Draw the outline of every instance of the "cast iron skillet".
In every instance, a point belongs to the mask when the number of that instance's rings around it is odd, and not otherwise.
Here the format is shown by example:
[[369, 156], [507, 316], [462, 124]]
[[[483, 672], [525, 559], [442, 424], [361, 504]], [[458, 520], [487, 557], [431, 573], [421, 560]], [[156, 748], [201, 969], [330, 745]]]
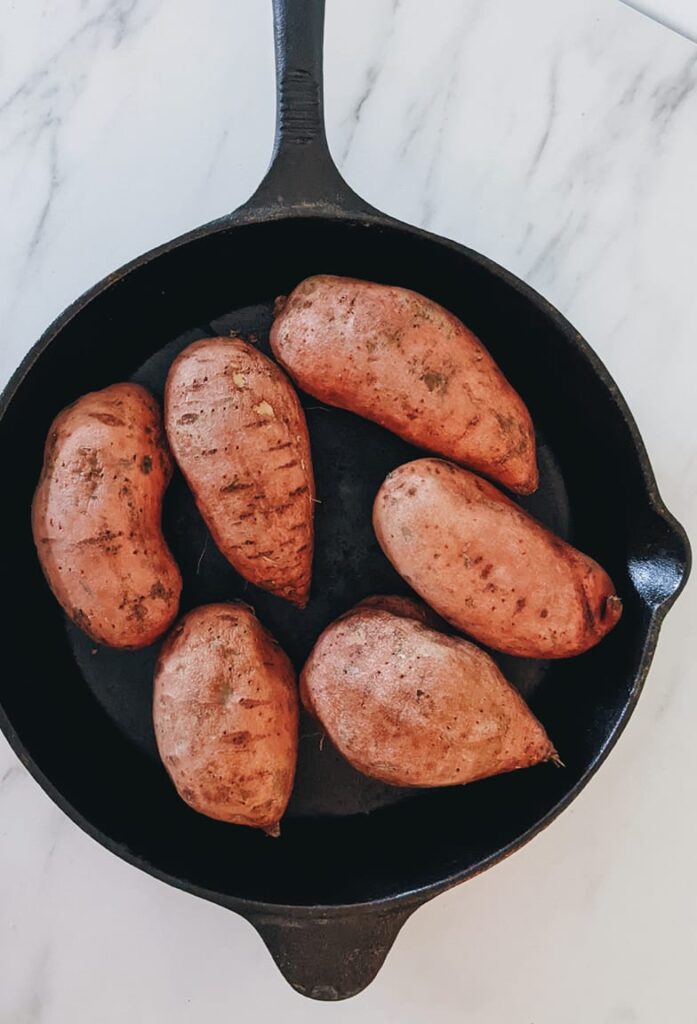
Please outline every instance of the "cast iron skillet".
[[[286, 978], [299, 991], [317, 999], [339, 999], [358, 992], [374, 977], [403, 922], [421, 903], [510, 854], [543, 828], [574, 798], [611, 749], [638, 700], [664, 615], [687, 579], [690, 557], [686, 535], [662, 503], [636, 426], [614, 382], [587, 344], [561, 315], [529, 287], [484, 257], [464, 247], [403, 224], [372, 209], [344, 184], [329, 155], [323, 127], [321, 65], [324, 0], [274, 0], [279, 109], [272, 165], [254, 197], [238, 211], [141, 257], [95, 286], [60, 317], [30, 352], [3, 393], [0, 408], [0, 459], [6, 484], [1, 550], [5, 666], [0, 687], [0, 724], [18, 756], [57, 804], [80, 826], [110, 850], [158, 878], [241, 913], [257, 928]], [[625, 602], [624, 619], [600, 647], [581, 657], [550, 665], [507, 658], [505, 667], [547, 727], [565, 762], [564, 770], [546, 766], [466, 786], [416, 794], [377, 785], [353, 773], [326, 744], [320, 752], [316, 728], [305, 722], [296, 794], [279, 840], [197, 816], [178, 799], [154, 753], [150, 716], [151, 674], [157, 648], [133, 653], [98, 649], [64, 619], [42, 578], [31, 540], [29, 506], [41, 463], [44, 438], [54, 414], [84, 392], [127, 378], [141, 380], [159, 394], [173, 353], [200, 334], [236, 331], [265, 345], [273, 298], [317, 271], [344, 274], [411, 287], [442, 303], [475, 329], [525, 399], [538, 429], [543, 485], [528, 507], [609, 569]], [[370, 423], [306, 400], [319, 493], [313, 598], [305, 613], [246, 586], [216, 552], [180, 478], [166, 497], [165, 530], [184, 573], [183, 610], [202, 602], [244, 595], [300, 666], [315, 637], [327, 623], [368, 593], [406, 591], [381, 554], [370, 529], [371, 500], [387, 471], [417, 451]]]

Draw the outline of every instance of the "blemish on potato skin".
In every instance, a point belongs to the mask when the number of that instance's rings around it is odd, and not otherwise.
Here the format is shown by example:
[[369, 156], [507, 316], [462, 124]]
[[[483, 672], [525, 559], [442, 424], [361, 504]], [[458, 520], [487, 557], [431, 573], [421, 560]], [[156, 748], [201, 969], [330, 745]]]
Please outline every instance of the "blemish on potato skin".
[[253, 411], [257, 413], [258, 415], [266, 417], [274, 417], [275, 415], [274, 409], [268, 401], [263, 400], [253, 407]]
[[222, 735], [224, 742], [236, 747], [246, 747], [256, 738], [263, 738], [263, 736], [253, 737], [251, 733], [247, 730], [242, 730]]
[[432, 371], [427, 371], [421, 375], [420, 379], [424, 382], [429, 392], [443, 395], [447, 390], [450, 379], [448, 375], [440, 372]]
[[76, 625], [85, 632], [89, 633], [90, 625], [90, 620], [89, 618], [82, 608], [75, 608], [71, 616]]
[[255, 485], [250, 482], [242, 482], [237, 479], [219, 488], [219, 494], [229, 494], [250, 489]]
[[158, 598], [166, 601], [171, 599], [172, 595], [172, 591], [164, 586], [160, 580], [157, 580], [152, 586], [149, 593], [149, 596], [154, 599]]

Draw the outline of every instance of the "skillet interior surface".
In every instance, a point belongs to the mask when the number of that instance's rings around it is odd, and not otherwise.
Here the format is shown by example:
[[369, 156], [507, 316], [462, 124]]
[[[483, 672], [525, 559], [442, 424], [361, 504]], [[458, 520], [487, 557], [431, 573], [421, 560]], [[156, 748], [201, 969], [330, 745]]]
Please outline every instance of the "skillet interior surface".
[[[652, 609], [676, 590], [685, 569], [681, 540], [650, 503], [634, 437], [623, 407], [566, 323], [543, 302], [534, 302], [474, 254], [407, 228], [355, 221], [301, 217], [222, 227], [156, 257], [113, 283], [65, 323], [20, 382], [0, 426], [0, 454], [12, 490], [3, 533], [5, 656], [0, 702], [21, 744], [76, 817], [83, 817], [111, 847], [187, 887], [199, 887], [226, 896], [287, 905], [344, 904], [400, 895], [476, 868], [532, 828], [575, 787], [601, 753], [636, 694]], [[526, 504], [536, 515], [600, 561], [612, 575], [626, 608], [618, 628], [598, 647], [580, 658], [544, 664], [505, 658], [504, 669], [526, 695], [561, 753], [565, 769], [546, 766], [462, 787], [419, 793], [396, 791], [360, 779], [326, 747], [320, 754], [317, 728], [306, 722], [297, 793], [279, 840], [200, 817], [181, 803], [154, 753], [150, 713], [151, 675], [157, 651], [113, 652], [96, 647], [65, 621], [42, 578], [31, 539], [29, 509], [52, 416], [82, 393], [131, 377], [160, 394], [170, 360], [188, 340], [210, 333], [253, 334], [264, 347], [274, 296], [288, 292], [303, 277], [317, 272], [343, 274], [415, 288], [449, 308], [481, 337], [530, 408], [541, 443], [542, 488]], [[179, 476], [165, 498], [165, 533], [185, 576], [182, 611], [205, 601], [239, 597], [249, 601], [299, 666], [322, 627], [370, 592], [408, 592], [381, 554], [370, 529], [371, 500], [388, 469], [420, 453], [374, 425], [306, 399], [318, 485], [317, 544], [312, 603], [303, 614], [241, 582], [216, 551]]]

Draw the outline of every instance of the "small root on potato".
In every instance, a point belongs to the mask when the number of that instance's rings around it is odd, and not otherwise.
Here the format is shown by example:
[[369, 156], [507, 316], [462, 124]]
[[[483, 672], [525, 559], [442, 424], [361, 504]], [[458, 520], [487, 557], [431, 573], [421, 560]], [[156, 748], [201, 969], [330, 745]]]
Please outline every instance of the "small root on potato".
[[202, 562], [207, 550], [208, 542], [208, 538], [207, 536], [202, 550], [197, 562], [196, 571], [196, 575], [199, 575]]

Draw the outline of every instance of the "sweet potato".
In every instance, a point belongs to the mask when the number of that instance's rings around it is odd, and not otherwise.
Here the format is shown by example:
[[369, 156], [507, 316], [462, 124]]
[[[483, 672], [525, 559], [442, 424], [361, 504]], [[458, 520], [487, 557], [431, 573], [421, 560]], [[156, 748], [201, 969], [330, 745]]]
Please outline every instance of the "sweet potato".
[[275, 356], [303, 390], [328, 404], [349, 410], [374, 421], [412, 443], [484, 473], [518, 493], [534, 492], [538, 482], [533, 425], [526, 407], [477, 337], [446, 309], [414, 291], [348, 278], [323, 275], [305, 279], [279, 306], [270, 337]]
[[[419, 601], [400, 595], [372, 595], [362, 600], [344, 614], [348, 616], [354, 616], [358, 610], [378, 610], [387, 612], [394, 616], [398, 616], [414, 620], [436, 629], [441, 622], [429, 607]], [[304, 677], [301, 676], [299, 687], [301, 701], [308, 712], [312, 713], [312, 703], [304, 682]]]
[[313, 548], [314, 484], [308, 433], [304, 414], [290, 381], [274, 363], [242, 339], [212, 338], [194, 342], [176, 358], [167, 377], [165, 401], [165, 424], [171, 448], [219, 550], [246, 580], [303, 608], [309, 596]]
[[448, 622], [492, 648], [515, 655], [547, 659], [578, 655], [599, 642], [618, 621], [623, 607], [610, 577], [594, 560], [558, 538], [489, 483], [449, 463], [432, 458], [413, 461], [394, 470], [383, 483], [374, 502], [373, 523], [381, 547], [398, 572], [421, 597]]
[[409, 614], [396, 614], [378, 607], [358, 607], [329, 626], [318, 639], [301, 674], [301, 691], [305, 705], [316, 716], [337, 748], [358, 771], [393, 785], [423, 787], [464, 783], [558, 758], [546, 732], [514, 688], [505, 679], [490, 656], [464, 639], [442, 635]]
[[428, 606], [411, 598], [399, 595], [373, 595], [362, 600], [346, 614], [353, 614], [356, 609], [363, 609], [367, 608], [383, 610], [395, 615], [413, 619], [434, 628], [438, 626], [438, 618]]
[[51, 427], [46, 442], [43, 467], [32, 505], [32, 529], [41, 565], [51, 589], [69, 617], [96, 642], [119, 648], [134, 648], [149, 645], [165, 631], [176, 617], [182, 583], [179, 571], [161, 532], [161, 502], [172, 472], [172, 464], [162, 429], [159, 409], [153, 397], [139, 385], [122, 382], [84, 396], [58, 414]]
[[290, 797], [296, 765], [298, 736], [298, 703], [294, 671], [287, 656], [246, 605], [238, 603], [222, 603], [200, 607], [188, 613], [172, 631], [161, 650], [155, 674], [153, 712], [157, 746], [163, 762], [181, 798], [195, 810], [218, 820], [259, 828], [277, 836], [280, 821]]

